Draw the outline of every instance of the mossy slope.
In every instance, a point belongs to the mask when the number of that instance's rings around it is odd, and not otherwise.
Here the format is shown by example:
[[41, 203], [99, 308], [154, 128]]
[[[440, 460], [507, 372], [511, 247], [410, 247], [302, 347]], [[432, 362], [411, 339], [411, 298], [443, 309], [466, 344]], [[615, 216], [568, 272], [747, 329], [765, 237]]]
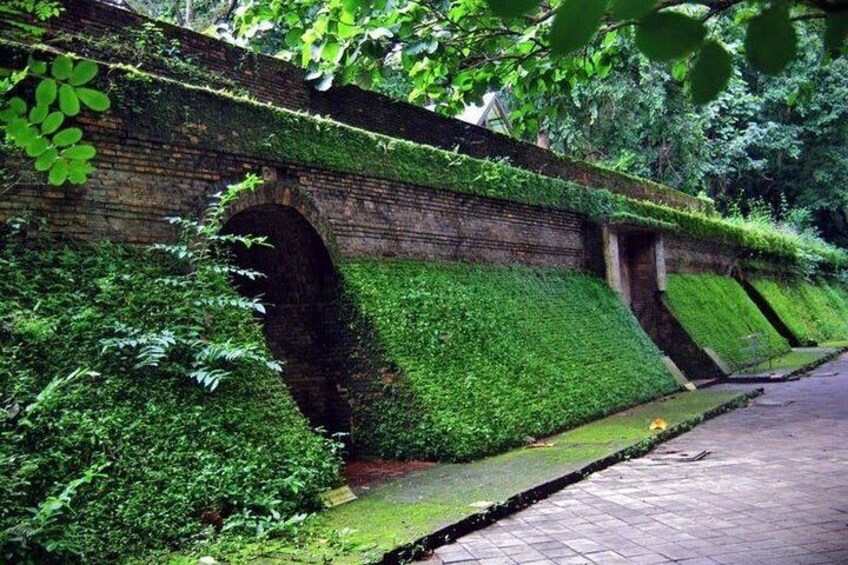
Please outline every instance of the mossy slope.
[[[712, 349], [734, 370], [763, 358], [773, 357], [790, 351], [788, 343], [769, 322], [737, 281], [729, 277], [706, 274], [693, 275], [675, 274], [668, 277], [668, 301], [677, 318], [699, 346]], [[753, 334], [759, 334], [760, 352], [749, 350], [749, 342], [744, 338]]]
[[803, 279], [785, 280], [759, 278], [752, 281], [753, 285], [787, 326], [802, 342], [817, 343], [848, 339], [848, 289], [836, 282], [824, 280], [807, 281]]
[[[321, 438], [312, 432], [276, 373], [256, 366], [237, 368], [232, 378], [210, 393], [168, 365], [156, 370], [135, 370], [133, 361], [101, 356], [101, 339], [109, 335], [115, 322], [139, 324], [174, 321], [181, 309], [197, 308], [152, 281], [173, 273], [173, 268], [145, 251], [113, 245], [48, 246], [40, 249], [0, 244], [0, 399], [11, 398], [24, 408], [56, 377], [62, 377], [79, 367], [97, 372], [61, 386], [28, 417], [36, 425], [31, 431], [0, 420], [0, 551], [9, 540], [5, 531], [31, 516], [29, 511], [95, 466], [103, 474], [76, 491], [70, 507], [34, 534], [34, 541], [54, 544], [52, 554], [37, 553], [36, 562], [74, 562], [85, 555], [85, 561], [110, 563], [151, 550], [179, 547], [210, 527], [200, 519], [205, 510], [239, 514], [247, 509], [261, 516], [273, 509], [285, 515], [317, 506], [317, 493], [332, 484], [337, 475], [337, 463]], [[248, 313], [215, 319], [209, 339], [231, 338], [241, 343], [264, 343], [260, 327]], [[221, 278], [222, 293], [228, 292], [226, 279]]]
[[674, 390], [678, 386], [662, 365], [659, 352], [630, 313], [598, 278], [583, 274], [525, 268], [398, 261], [359, 261], [344, 263], [341, 267], [349, 295], [361, 314], [359, 335], [371, 335], [390, 377], [381, 393], [353, 405], [370, 449], [383, 457], [424, 458], [464, 460], [520, 444], [529, 437], [541, 437]]

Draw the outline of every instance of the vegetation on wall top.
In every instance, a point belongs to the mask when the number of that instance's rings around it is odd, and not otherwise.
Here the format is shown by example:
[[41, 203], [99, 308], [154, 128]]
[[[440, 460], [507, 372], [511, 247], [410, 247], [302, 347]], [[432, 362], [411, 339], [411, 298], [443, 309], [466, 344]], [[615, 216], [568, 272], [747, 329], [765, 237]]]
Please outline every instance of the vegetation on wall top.
[[[716, 216], [678, 210], [647, 202], [634, 200], [599, 189], [588, 189], [573, 182], [546, 176], [510, 165], [508, 160], [483, 160], [369, 132], [318, 117], [275, 107], [245, 98], [156, 77], [130, 69], [116, 67], [103, 86], [113, 98], [120, 101], [144, 122], [144, 127], [166, 138], [175, 134], [170, 124], [183, 123], [187, 117], [207, 127], [208, 134], [197, 142], [219, 149], [225, 147], [242, 152], [251, 151], [267, 158], [435, 188], [566, 210], [601, 219], [617, 213], [627, 213], [677, 225], [680, 234], [734, 246], [748, 257], [763, 256], [793, 264], [812, 260], [822, 271], [848, 267], [848, 255], [843, 250], [818, 241], [748, 225], [727, 222]], [[250, 136], [232, 136], [234, 122], [240, 125], [234, 130], [243, 130], [246, 124], [250, 125]], [[12, 44], [5, 48], [21, 53]]]

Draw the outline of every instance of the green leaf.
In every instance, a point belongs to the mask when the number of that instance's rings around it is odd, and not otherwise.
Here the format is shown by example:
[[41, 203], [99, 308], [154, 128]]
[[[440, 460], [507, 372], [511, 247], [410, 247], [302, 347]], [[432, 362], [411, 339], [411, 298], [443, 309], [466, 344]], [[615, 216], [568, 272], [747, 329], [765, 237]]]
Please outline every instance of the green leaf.
[[53, 62], [51, 69], [51, 74], [56, 80], [64, 81], [70, 78], [73, 68], [73, 62], [67, 55], [59, 55]]
[[58, 147], [64, 147], [72, 145], [78, 142], [82, 139], [83, 133], [81, 129], [74, 127], [70, 128], [67, 128], [56, 134], [53, 138], [53, 143]]
[[32, 73], [38, 76], [44, 76], [47, 72], [47, 66], [45, 62], [36, 60], [31, 58], [28, 64], [29, 68]]
[[29, 117], [30, 123], [34, 124], [38, 124], [42, 123], [47, 116], [49, 112], [48, 106], [44, 105], [35, 106], [30, 112]]
[[521, 16], [536, 8], [539, 4], [539, 0], [486, 0], [493, 13], [502, 18], [509, 18]]
[[48, 140], [41, 136], [37, 136], [28, 144], [26, 148], [26, 152], [29, 157], [34, 158], [38, 157], [48, 150], [50, 147]]
[[98, 64], [88, 60], [82, 60], [74, 68], [69, 81], [71, 85], [76, 87], [84, 85], [91, 81], [98, 74]]
[[18, 118], [13, 120], [7, 125], [6, 130], [7, 134], [8, 134], [14, 138], [17, 138], [21, 133], [25, 131], [29, 125], [28, 121], [23, 118]]
[[68, 161], [60, 158], [55, 161], [50, 169], [48, 180], [51, 185], [58, 186], [64, 184], [68, 177], [69, 171], [69, 166]]
[[18, 97], [14, 97], [9, 100], [8, 104], [9, 108], [19, 116], [24, 116], [27, 112], [28, 105], [22, 98]]
[[285, 37], [285, 42], [287, 46], [294, 48], [300, 44], [300, 39], [303, 34], [303, 30], [300, 28], [291, 28], [287, 33]]
[[94, 147], [90, 145], [76, 145], [71, 147], [70, 147], [62, 152], [62, 156], [67, 159], [84, 161], [92, 158], [96, 155], [96, 151]]
[[87, 175], [91, 172], [92, 168], [84, 161], [70, 161], [69, 168], [68, 178], [72, 184], [77, 185], [85, 183], [87, 179]]
[[680, 58], [695, 50], [703, 41], [707, 31], [705, 26], [701, 21], [678, 12], [665, 11], [650, 14], [639, 22], [636, 32], [636, 45], [643, 54], [654, 61], [666, 61]]
[[727, 85], [732, 74], [732, 56], [717, 40], [709, 40], [703, 46], [693, 64], [689, 73], [690, 83], [690, 93], [693, 101], [697, 104], [704, 104], [714, 99]]
[[51, 168], [58, 158], [58, 150], [51, 147], [41, 154], [35, 161], [35, 169], [40, 172], [48, 171]]
[[40, 136], [38, 132], [33, 128], [28, 125], [16, 135], [14, 137], [15, 142], [17, 146], [21, 148], [25, 148], [35, 139]]
[[106, 112], [111, 106], [110, 100], [107, 95], [100, 91], [94, 89], [84, 88], [77, 88], [76, 93], [80, 101], [92, 110], [99, 112]]
[[57, 96], [57, 84], [55, 80], [51, 79], [42, 79], [36, 89], [35, 96], [37, 105], [49, 106], [49, 105], [53, 104]]
[[826, 14], [825, 21], [824, 44], [826, 51], [834, 56], [838, 56], [848, 35], [848, 12], [844, 11], [830, 12]]
[[67, 84], [63, 84], [59, 90], [59, 106], [61, 111], [67, 116], [76, 116], [80, 110], [80, 106], [79, 99], [73, 88]]
[[56, 111], [51, 113], [46, 117], [41, 125], [42, 131], [43, 134], [48, 135], [52, 134], [60, 128], [64, 121], [65, 117], [63, 113], [59, 111]]
[[611, 0], [611, 14], [613, 18], [618, 21], [637, 19], [644, 17], [656, 7], [658, 0]]
[[749, 22], [744, 43], [746, 58], [755, 67], [765, 74], [776, 74], [780, 72], [795, 58], [797, 51], [797, 37], [795, 29], [790, 20], [788, 7], [776, 6], [764, 11]]
[[551, 48], [553, 52], [562, 55], [568, 54], [587, 45], [599, 28], [607, 6], [607, 0], [564, 0], [558, 10], [551, 28], [550, 35]]

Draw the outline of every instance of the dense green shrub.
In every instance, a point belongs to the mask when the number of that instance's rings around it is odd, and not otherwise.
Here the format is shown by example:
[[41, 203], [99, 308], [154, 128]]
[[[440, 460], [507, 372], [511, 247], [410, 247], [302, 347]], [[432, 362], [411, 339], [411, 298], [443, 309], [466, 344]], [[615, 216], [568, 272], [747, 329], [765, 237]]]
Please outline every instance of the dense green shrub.
[[848, 290], [838, 282], [822, 280], [809, 281], [804, 279], [783, 280], [764, 278], [759, 278], [752, 281], [753, 286], [759, 291], [780, 318], [800, 341], [817, 343], [848, 339]]
[[371, 335], [375, 343], [368, 355], [380, 354], [387, 377], [382, 394], [354, 406], [365, 425], [360, 432], [375, 452], [385, 457], [432, 458], [460, 460], [487, 454], [560, 430], [677, 389], [676, 383], [665, 369], [659, 353], [630, 312], [596, 276], [555, 270], [407, 261], [355, 261], [340, 266], [349, 295], [362, 315], [358, 335]]
[[[220, 513], [223, 517], [266, 516], [278, 511], [285, 517], [317, 506], [317, 494], [337, 478], [337, 462], [325, 440], [313, 433], [296, 407], [278, 374], [264, 363], [249, 359], [235, 364], [213, 393], [187, 377], [194, 363], [188, 351], [173, 351], [157, 365], [138, 366], [135, 358], [101, 350], [122, 323], [150, 331], [207, 316], [199, 341], [247, 344], [257, 352], [265, 349], [261, 330], [248, 311], [187, 302], [184, 289], [159, 283], [184, 273], [184, 266], [160, 254], [111, 244], [91, 245], [27, 244], [0, 242], [0, 399], [12, 419], [0, 423], [0, 549], [19, 552], [23, 544], [30, 545], [29, 556], [37, 562], [87, 560], [104, 563], [155, 548], [177, 547], [205, 534], [211, 527], [201, 519]], [[214, 294], [238, 298], [223, 275], [205, 284], [219, 287]], [[27, 508], [40, 508], [34, 516]]]
[[[772, 326], [738, 282], [729, 277], [705, 274], [695, 275], [674, 274], [668, 277], [668, 301], [675, 314], [686, 330], [701, 347], [712, 348], [733, 370], [766, 358], [770, 358], [789, 351], [789, 344]], [[746, 337], [755, 334], [759, 336], [754, 347]]]

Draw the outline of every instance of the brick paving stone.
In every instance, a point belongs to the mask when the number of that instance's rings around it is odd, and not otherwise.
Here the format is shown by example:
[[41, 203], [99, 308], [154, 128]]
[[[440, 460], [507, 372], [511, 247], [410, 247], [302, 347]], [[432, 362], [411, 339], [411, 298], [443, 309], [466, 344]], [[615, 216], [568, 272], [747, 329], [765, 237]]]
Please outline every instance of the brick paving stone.
[[434, 562], [478, 564], [515, 563], [545, 563], [568, 564], [625, 563], [651, 565], [667, 563], [744, 565], [748, 564], [791, 565], [848, 564], [848, 402], [848, 354], [826, 367], [839, 375], [823, 379], [812, 378], [766, 386], [766, 399], [795, 401], [786, 407], [752, 406], [721, 416], [664, 445], [667, 450], [710, 451], [710, 456], [698, 462], [668, 463], [649, 456], [615, 465], [559, 492], [521, 512], [435, 551]]

